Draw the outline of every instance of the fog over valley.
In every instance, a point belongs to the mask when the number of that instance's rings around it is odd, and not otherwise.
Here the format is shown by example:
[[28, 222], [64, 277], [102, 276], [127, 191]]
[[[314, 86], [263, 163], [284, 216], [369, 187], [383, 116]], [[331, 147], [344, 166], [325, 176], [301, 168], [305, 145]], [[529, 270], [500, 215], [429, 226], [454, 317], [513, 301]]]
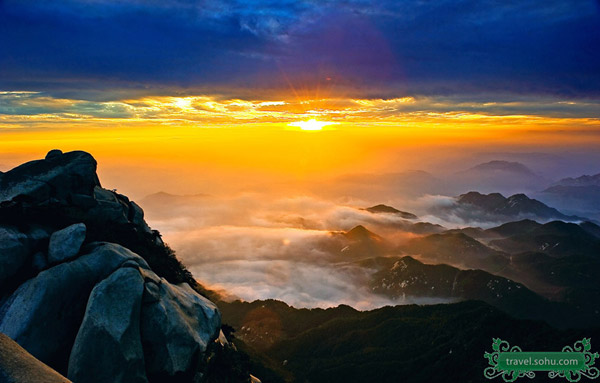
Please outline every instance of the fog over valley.
[[[346, 176], [330, 186], [319, 184], [306, 184], [294, 194], [286, 190], [286, 197], [280, 196], [279, 185], [267, 186], [264, 191], [212, 194], [204, 193], [181, 195], [159, 192], [148, 195], [139, 201], [151, 226], [160, 231], [164, 239], [177, 253], [199, 281], [207, 287], [219, 292], [225, 300], [279, 299], [295, 307], [333, 307], [344, 304], [363, 310], [394, 304], [426, 304], [461, 300], [459, 296], [437, 295], [433, 292], [397, 295], [382, 293], [380, 286], [374, 285], [374, 276], [380, 269], [365, 260], [381, 257], [400, 257], [409, 255], [425, 263], [446, 263], [463, 269], [482, 268], [496, 274], [515, 277], [510, 272], [496, 268], [495, 262], [503, 263], [501, 255], [498, 260], [475, 263], [458, 247], [454, 233], [460, 228], [474, 244], [463, 244], [459, 246], [483, 246], [482, 254], [505, 251], [495, 236], [482, 232], [506, 223], [527, 220], [543, 223], [559, 220], [577, 223], [597, 219], [600, 209], [589, 207], [593, 202], [564, 201], [555, 208], [533, 198], [544, 197], [544, 189], [565, 181], [547, 179], [521, 163], [503, 160], [492, 160], [453, 174], [453, 179], [438, 177], [426, 172], [407, 172], [383, 174]], [[435, 235], [442, 235], [442, 241], [453, 240], [442, 246], [457, 254], [449, 258], [428, 252], [417, 240], [434, 241]], [[500, 186], [505, 178], [512, 181], [502, 192], [523, 190], [530, 194], [499, 194], [491, 191]], [[520, 280], [540, 289], [540, 293], [548, 292], [544, 284], [521, 275]], [[545, 250], [542, 242], [538, 250]], [[478, 176], [487, 172], [487, 177]]]

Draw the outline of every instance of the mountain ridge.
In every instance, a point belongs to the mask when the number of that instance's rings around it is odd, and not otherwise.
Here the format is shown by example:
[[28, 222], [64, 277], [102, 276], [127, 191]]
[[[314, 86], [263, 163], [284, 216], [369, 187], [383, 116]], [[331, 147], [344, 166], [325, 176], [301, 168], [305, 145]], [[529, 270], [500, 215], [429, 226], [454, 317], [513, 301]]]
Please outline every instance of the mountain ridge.
[[584, 221], [589, 219], [576, 216], [568, 216], [549, 206], [535, 199], [531, 199], [522, 193], [516, 194], [506, 197], [499, 193], [484, 194], [474, 191], [457, 196], [457, 203], [460, 205], [470, 205], [480, 209], [488, 214], [515, 218], [527, 216], [534, 217], [541, 219], [556, 219], [576, 221]]
[[382, 204], [378, 204], [364, 209], [365, 210], [375, 214], [392, 214], [397, 215], [405, 219], [417, 219], [418, 217], [414, 214], [396, 209], [394, 207]]

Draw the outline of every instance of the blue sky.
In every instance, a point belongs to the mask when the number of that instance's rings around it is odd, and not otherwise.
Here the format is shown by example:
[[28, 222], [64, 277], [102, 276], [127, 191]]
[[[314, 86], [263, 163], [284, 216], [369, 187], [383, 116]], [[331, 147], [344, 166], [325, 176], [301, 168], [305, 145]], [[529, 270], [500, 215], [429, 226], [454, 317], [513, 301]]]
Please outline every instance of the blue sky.
[[360, 97], [439, 96], [484, 99], [519, 96], [597, 99], [600, 92], [600, 2], [592, 0], [503, 1], [481, 0], [403, 1], [265, 1], [118, 1], [96, 0], [45, 1], [5, 0], [0, 3], [0, 91], [41, 91], [56, 97], [105, 101], [135, 94], [222, 94], [228, 97], [254, 98], [263, 97], [290, 87], [328, 87], [348, 95]]

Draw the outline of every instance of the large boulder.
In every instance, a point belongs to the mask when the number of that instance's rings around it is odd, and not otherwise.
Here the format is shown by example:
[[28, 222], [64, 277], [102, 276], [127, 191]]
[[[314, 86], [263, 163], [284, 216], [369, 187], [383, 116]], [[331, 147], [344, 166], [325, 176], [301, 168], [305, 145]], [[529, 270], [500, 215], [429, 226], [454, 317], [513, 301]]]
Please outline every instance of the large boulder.
[[70, 357], [68, 369], [68, 377], [75, 382], [85, 382], [90, 383], [99, 382], [128, 383], [147, 382], [140, 333], [140, 312], [142, 296], [144, 289], [144, 280], [137, 268], [124, 267], [117, 270], [93, 289], [88, 302], [84, 319], [77, 335]]
[[94, 187], [100, 185], [96, 172], [97, 163], [91, 155], [85, 152], [79, 151], [64, 153], [57, 151], [51, 151], [44, 160], [39, 160], [28, 162], [2, 174], [0, 178], [0, 202], [12, 200], [16, 198], [29, 203], [43, 203], [52, 202], [71, 203], [79, 195], [92, 196]]
[[105, 243], [93, 244], [91, 252], [70, 262], [63, 263], [41, 272], [35, 277], [22, 284], [0, 308], [0, 332], [5, 333], [43, 362], [63, 373], [67, 371], [67, 363], [74, 340], [84, 315], [89, 295], [94, 286], [130, 259], [145, 269], [150, 269], [143, 259], [120, 245]]
[[78, 254], [86, 236], [86, 227], [84, 223], [79, 223], [67, 227], [61, 230], [55, 232], [51, 235], [48, 250], [48, 261], [50, 265], [60, 263], [75, 257]]
[[[169, 283], [194, 282], [192, 277], [144, 220], [143, 210], [125, 196], [101, 187], [96, 175], [96, 162], [89, 154], [82, 152], [63, 153], [53, 149], [44, 159], [27, 163], [0, 175], [0, 329], [35, 357], [60, 373], [69, 375], [75, 382], [197, 382], [207, 365], [207, 346], [216, 339], [220, 328], [220, 315], [215, 305], [197, 293], [186, 283], [176, 285]], [[144, 259], [148, 260], [160, 276], [153, 272]], [[29, 381], [46, 381], [32, 377]]]
[[152, 381], [192, 381], [202, 357], [209, 343], [217, 338], [220, 330], [220, 313], [212, 302], [192, 290], [188, 284], [172, 285], [162, 278], [158, 281], [150, 274], [146, 279], [146, 286], [142, 308], [142, 320], [141, 331], [148, 377]]
[[7, 383], [30, 383], [34, 382], [47, 383], [71, 383], [68, 379], [58, 373], [34, 357], [13, 340], [4, 334], [0, 333], [0, 382]]
[[8, 226], [0, 226], [0, 287], [7, 281], [18, 273], [27, 263], [29, 259], [30, 246], [28, 238], [26, 234], [19, 231], [15, 228]]

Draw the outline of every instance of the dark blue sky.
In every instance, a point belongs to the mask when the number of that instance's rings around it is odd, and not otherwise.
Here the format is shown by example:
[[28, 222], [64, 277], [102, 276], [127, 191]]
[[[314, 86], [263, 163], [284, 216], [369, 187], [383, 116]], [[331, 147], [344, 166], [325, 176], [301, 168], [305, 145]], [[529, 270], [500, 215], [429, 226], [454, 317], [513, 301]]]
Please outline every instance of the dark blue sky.
[[125, 93], [172, 94], [207, 92], [246, 97], [256, 97], [289, 88], [289, 81], [296, 87], [328, 86], [335, 91], [366, 97], [395, 97], [405, 95], [444, 95], [476, 98], [495, 94], [577, 98], [597, 98], [600, 94], [600, 2], [596, 0], [547, 0], [543, 1], [461, 0], [422, 1], [385, 0], [307, 1], [278, 0], [236, 1], [144, 1], [140, 0], [108, 1], [0, 0], [0, 90], [29, 90], [49, 92], [55, 96], [112, 99]]

